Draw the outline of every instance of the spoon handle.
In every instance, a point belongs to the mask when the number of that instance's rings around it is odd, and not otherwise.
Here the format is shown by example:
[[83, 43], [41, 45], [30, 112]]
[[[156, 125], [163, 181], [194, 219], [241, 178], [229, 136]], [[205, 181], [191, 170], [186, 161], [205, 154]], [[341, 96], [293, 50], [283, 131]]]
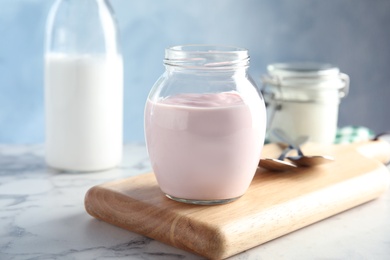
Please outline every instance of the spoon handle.
[[[290, 143], [289, 146], [283, 150], [283, 151], [278, 158], [278, 160], [284, 160], [289, 152], [293, 150], [296, 150]], [[306, 142], [307, 142], [308, 138], [307, 136], [300, 136], [295, 140], [294, 144], [298, 146], [298, 148], [303, 144]], [[299, 151], [298, 152], [299, 154]]]
[[303, 153], [301, 149], [300, 150], [300, 145], [308, 140], [308, 136], [304, 136], [298, 137], [298, 140], [296, 141], [292, 140], [284, 131], [278, 128], [274, 128], [272, 132], [278, 139], [289, 144], [289, 146], [290, 146], [297, 150], [299, 156], [303, 156]]
[[289, 147], [285, 148], [278, 158], [279, 161], [280, 159], [282, 162], [290, 151], [295, 150], [292, 146], [287, 146]]

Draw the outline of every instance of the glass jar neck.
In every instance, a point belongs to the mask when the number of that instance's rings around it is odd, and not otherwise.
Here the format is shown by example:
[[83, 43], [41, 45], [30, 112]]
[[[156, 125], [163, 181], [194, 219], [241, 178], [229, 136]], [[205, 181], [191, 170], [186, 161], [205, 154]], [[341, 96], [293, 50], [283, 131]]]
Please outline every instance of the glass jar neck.
[[344, 97], [348, 94], [349, 86], [349, 78], [346, 74], [340, 73], [340, 69], [329, 64], [313, 63], [280, 63], [278, 64], [272, 64], [267, 67], [269, 75], [267, 75], [262, 78], [263, 84], [262, 91], [266, 99], [271, 100], [303, 102], [329, 102], [334, 101], [339, 102], [339, 99]]
[[309, 62], [304, 62], [302, 63], [282, 63], [272, 64], [267, 67], [268, 72], [271, 77], [272, 84], [285, 87], [298, 87], [302, 88], [315, 86], [317, 87], [323, 84], [327, 84], [329, 88], [329, 83], [331, 84], [331, 88], [342, 88], [343, 85], [339, 78], [340, 73], [340, 69], [330, 64], [315, 63]]
[[118, 36], [118, 32], [112, 8], [106, 0], [58, 0], [53, 5], [49, 13], [46, 25], [46, 35], [45, 48], [46, 52], [64, 53], [73, 55], [86, 54], [94, 54], [98, 55], [113, 54], [117, 55], [120, 54]]
[[185, 45], [183, 46], [176, 46], [165, 49], [165, 56], [164, 63], [168, 71], [169, 70], [189, 70], [201, 72], [234, 71], [246, 71], [249, 65], [249, 58], [247, 49], [227, 46], [199, 45]]

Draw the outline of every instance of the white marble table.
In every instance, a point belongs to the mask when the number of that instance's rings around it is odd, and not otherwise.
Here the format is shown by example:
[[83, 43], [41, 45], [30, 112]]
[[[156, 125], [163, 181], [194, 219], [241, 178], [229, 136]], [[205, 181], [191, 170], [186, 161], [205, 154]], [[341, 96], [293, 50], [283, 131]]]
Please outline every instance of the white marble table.
[[[200, 257], [94, 219], [85, 212], [83, 202], [85, 193], [92, 186], [115, 179], [124, 178], [150, 171], [150, 165], [144, 145], [125, 145], [124, 159], [121, 167], [109, 171], [83, 174], [58, 172], [46, 167], [43, 159], [44, 147], [40, 145], [0, 145], [0, 259], [116, 259], [202, 259]], [[236, 260], [255, 259], [369, 259], [377, 260], [390, 258], [390, 191], [380, 198], [295, 232], [242, 253], [231, 258]]]

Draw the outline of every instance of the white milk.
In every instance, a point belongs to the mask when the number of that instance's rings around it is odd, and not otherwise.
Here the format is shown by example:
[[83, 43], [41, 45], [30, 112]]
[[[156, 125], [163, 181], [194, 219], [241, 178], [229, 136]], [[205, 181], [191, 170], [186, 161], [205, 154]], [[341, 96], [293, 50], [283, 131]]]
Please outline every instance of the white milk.
[[123, 71], [122, 60], [120, 56], [90, 56], [86, 55], [74, 56], [69, 56], [58, 54], [47, 54], [45, 58], [45, 101], [46, 123], [46, 160], [48, 165], [54, 168], [77, 171], [89, 171], [102, 170], [114, 167], [120, 163], [122, 154], [123, 94]]

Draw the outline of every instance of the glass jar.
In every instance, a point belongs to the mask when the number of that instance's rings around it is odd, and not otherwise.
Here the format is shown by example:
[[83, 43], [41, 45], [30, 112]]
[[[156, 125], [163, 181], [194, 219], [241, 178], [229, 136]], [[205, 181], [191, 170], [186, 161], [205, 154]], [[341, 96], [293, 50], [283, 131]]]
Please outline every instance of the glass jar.
[[57, 0], [52, 7], [47, 20], [46, 31], [44, 62], [45, 83], [46, 145], [45, 143], [46, 162], [51, 167], [63, 170], [78, 171], [94, 171], [108, 169], [114, 167], [120, 163], [122, 155], [123, 72], [122, 57], [119, 45], [118, 32], [111, 8], [106, 0]]
[[262, 90], [267, 106], [267, 113], [268, 117], [267, 128], [268, 137], [271, 142], [276, 142], [272, 135], [268, 134], [275, 128], [279, 128], [283, 130], [295, 139], [299, 136], [305, 135], [309, 136], [311, 142], [324, 143], [330, 144], [334, 142], [336, 136], [338, 116], [338, 111], [340, 100], [348, 94], [349, 84], [349, 76], [340, 72], [339, 68], [329, 64], [310, 63], [280, 63], [267, 66], [268, 74], [262, 77], [263, 85]]
[[147, 98], [145, 113], [145, 134], [148, 151], [154, 172], [161, 190], [170, 198], [177, 201], [196, 204], [218, 204], [230, 202], [242, 196], [249, 186], [256, 171], [265, 137], [266, 118], [264, 101], [248, 74], [249, 58], [247, 49], [233, 47], [198, 45], [170, 47], [166, 49], [164, 62], [166, 71], [156, 82]]

